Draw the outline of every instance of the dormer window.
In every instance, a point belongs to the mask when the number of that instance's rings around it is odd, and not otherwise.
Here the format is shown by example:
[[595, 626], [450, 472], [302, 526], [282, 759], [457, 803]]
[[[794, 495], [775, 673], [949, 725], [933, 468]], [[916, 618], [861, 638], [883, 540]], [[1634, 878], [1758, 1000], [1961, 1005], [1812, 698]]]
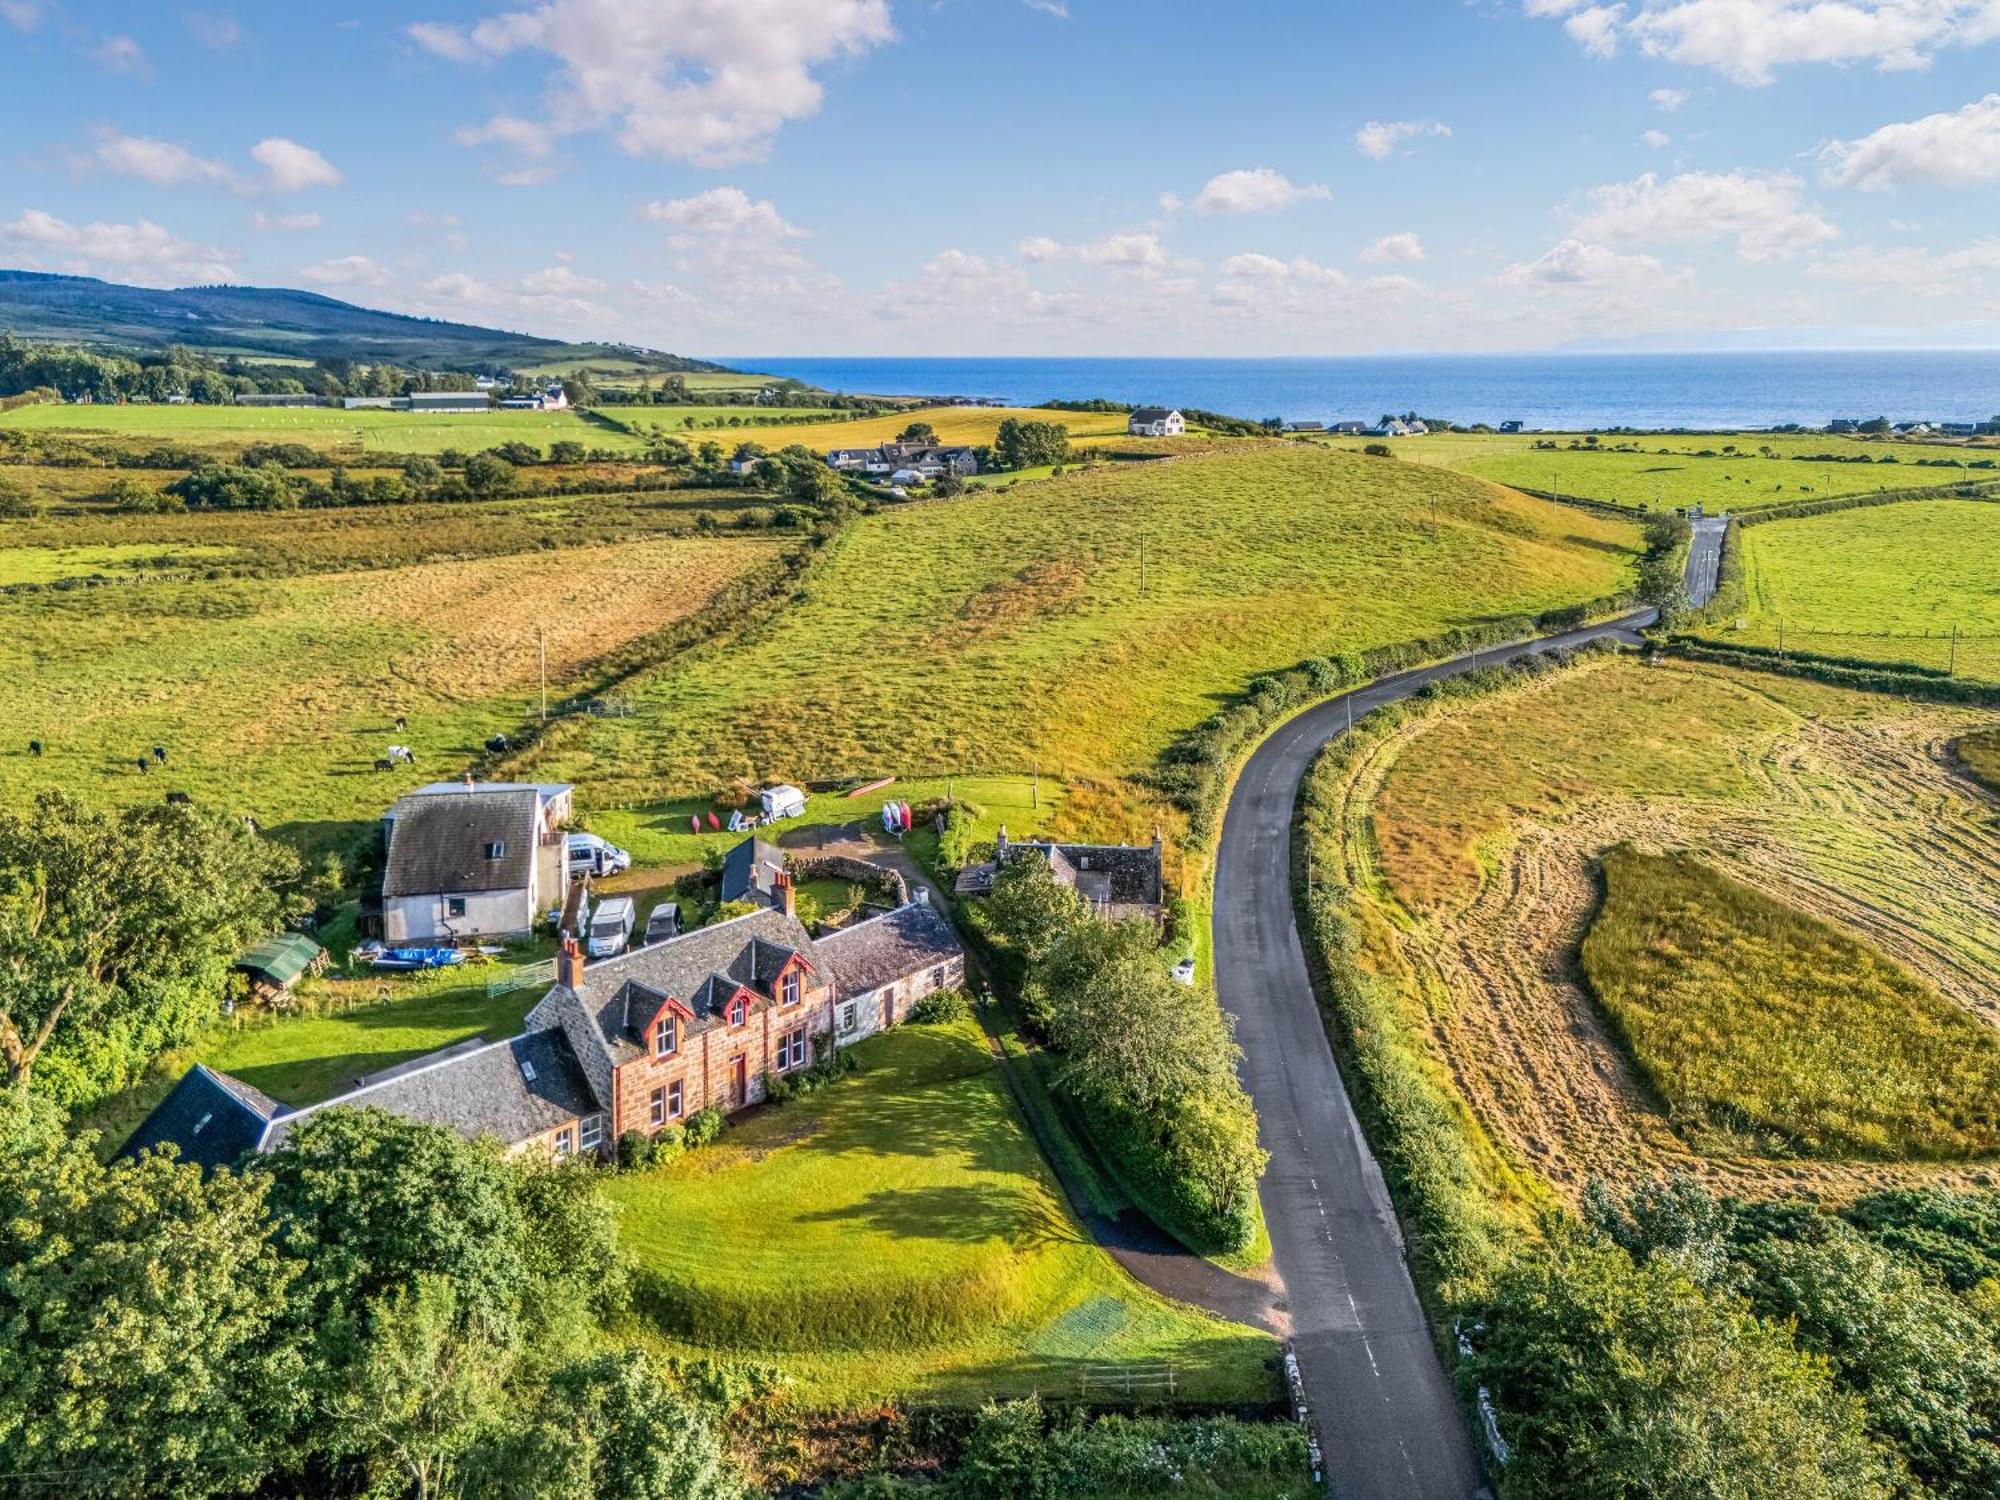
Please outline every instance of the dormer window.
[[485, 843], [485, 858], [490, 861], [497, 861], [504, 858], [506, 854], [506, 844], [504, 840], [496, 840]]
[[677, 1018], [670, 1015], [659, 1022], [654, 1034], [653, 1052], [656, 1057], [663, 1057], [673, 1054], [677, 1049]]
[[799, 1004], [801, 997], [801, 983], [798, 971], [794, 969], [786, 972], [782, 980], [781, 991], [783, 1003], [788, 1006]]
[[733, 1027], [739, 1027], [744, 1024], [747, 1014], [747, 1008], [744, 1001], [740, 998], [732, 1001], [728, 1012], [729, 1024]]

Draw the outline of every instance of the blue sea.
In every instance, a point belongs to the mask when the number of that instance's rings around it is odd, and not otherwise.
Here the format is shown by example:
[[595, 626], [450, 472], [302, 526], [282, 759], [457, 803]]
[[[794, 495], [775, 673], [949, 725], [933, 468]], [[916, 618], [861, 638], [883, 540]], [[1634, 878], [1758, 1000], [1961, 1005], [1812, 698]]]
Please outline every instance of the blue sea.
[[1173, 358], [851, 358], [759, 356], [727, 359], [726, 363], [854, 394], [993, 397], [1012, 405], [1034, 405], [1053, 399], [1090, 399], [1193, 407], [1254, 419], [1333, 422], [1411, 411], [1464, 424], [1518, 420], [1531, 428], [1562, 430], [1605, 427], [1751, 429], [1793, 423], [1819, 426], [1836, 417], [1983, 422], [2000, 413], [2000, 350], [1858, 351], [1239, 359]]

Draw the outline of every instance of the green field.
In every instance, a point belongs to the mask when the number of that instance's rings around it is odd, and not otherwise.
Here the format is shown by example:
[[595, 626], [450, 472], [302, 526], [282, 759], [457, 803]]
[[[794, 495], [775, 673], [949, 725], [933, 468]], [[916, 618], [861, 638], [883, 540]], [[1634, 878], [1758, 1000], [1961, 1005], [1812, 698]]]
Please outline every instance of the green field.
[[25, 406], [0, 414], [0, 430], [147, 440], [208, 449], [240, 448], [250, 443], [297, 442], [332, 453], [435, 454], [451, 448], [471, 452], [516, 439], [544, 449], [553, 441], [572, 440], [594, 448], [638, 450], [639, 440], [585, 419], [576, 412], [499, 411], [441, 414], [361, 409], [132, 405], [49, 405]]
[[2000, 1151], [2000, 1032], [1953, 1005], [1865, 943], [1725, 875], [1689, 854], [1650, 855], [1622, 845], [1603, 856], [1606, 898], [1582, 946], [1583, 969], [1646, 1076], [1685, 1128], [1721, 1130], [1766, 1151], [1893, 1160], [1984, 1156]]
[[1168, 464], [1109, 465], [1002, 494], [886, 510], [851, 525], [814, 567], [801, 600], [752, 639], [715, 644], [631, 686], [634, 718], [566, 728], [533, 769], [592, 787], [607, 801], [650, 802], [665, 788], [697, 793], [733, 778], [807, 780], [1041, 769], [1062, 778], [1130, 776], [1255, 673], [1330, 651], [1371, 646], [1615, 593], [1630, 583], [1632, 528], [1412, 466], [1392, 467], [1308, 447], [1255, 445], [1189, 455]]
[[607, 1189], [621, 1208], [620, 1238], [641, 1273], [640, 1312], [668, 1352], [768, 1358], [782, 1366], [813, 1405], [850, 1407], [888, 1398], [957, 1402], [1028, 1393], [1071, 1394], [1080, 1367], [1172, 1363], [1186, 1398], [1254, 1402], [1273, 1393], [1276, 1344], [1264, 1335], [1166, 1302], [1132, 1282], [1077, 1224], [1027, 1132], [974, 1021], [943, 1027], [905, 1027], [856, 1047], [861, 1071], [802, 1101], [748, 1117], [713, 1144], [660, 1169], [612, 1178]]
[[1935, 501], [1869, 507], [1745, 528], [1738, 533], [1747, 595], [1742, 631], [1731, 621], [1706, 628], [1720, 639], [1777, 646], [1781, 621], [1789, 648], [1945, 669], [1953, 664], [1952, 633], [1959, 632], [1955, 669], [1962, 675], [2000, 682], [2000, 504], [1971, 501]]
[[1979, 780], [1991, 790], [2000, 793], [2000, 728], [1977, 731], [1963, 737], [1955, 743], [1954, 750], [1961, 763]]
[[[1594, 444], [1570, 434], [1441, 434], [1386, 440], [1398, 460], [1451, 468], [1515, 486], [1646, 509], [1679, 508], [1698, 503], [1711, 513], [1742, 511], [1844, 495], [1933, 486], [1963, 479], [2000, 481], [2000, 449], [1812, 435], [1746, 433], [1695, 437], [1675, 435], [1603, 435]], [[1371, 439], [1322, 439], [1335, 447], [1357, 450]], [[1553, 449], [1536, 449], [1536, 442], [1556, 444]]]

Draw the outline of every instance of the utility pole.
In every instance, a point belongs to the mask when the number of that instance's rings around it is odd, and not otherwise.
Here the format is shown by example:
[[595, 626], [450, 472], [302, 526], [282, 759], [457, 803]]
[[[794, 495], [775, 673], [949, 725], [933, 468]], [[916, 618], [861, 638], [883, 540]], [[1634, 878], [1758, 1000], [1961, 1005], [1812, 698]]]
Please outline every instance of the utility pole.
[[1346, 733], [1351, 736], [1353, 729], [1353, 700], [1351, 692], [1344, 697], [1344, 702], [1346, 713]]
[[1033, 810], [1039, 811], [1039, 767], [1037, 754], [1033, 762], [1031, 791], [1032, 805]]
[[545, 723], [548, 717], [546, 631], [544, 626], [537, 626], [540, 685], [540, 719]]
[[1784, 622], [1781, 616], [1778, 625], [1778, 645], [1781, 662], [1785, 659]]
[[1142, 532], [1139, 543], [1140, 582], [1139, 591], [1141, 598], [1145, 596], [1147, 588], [1146, 553], [1146, 538]]
[[1957, 648], [1958, 644], [1959, 628], [1955, 621], [1952, 627], [1948, 675], [1955, 677]]

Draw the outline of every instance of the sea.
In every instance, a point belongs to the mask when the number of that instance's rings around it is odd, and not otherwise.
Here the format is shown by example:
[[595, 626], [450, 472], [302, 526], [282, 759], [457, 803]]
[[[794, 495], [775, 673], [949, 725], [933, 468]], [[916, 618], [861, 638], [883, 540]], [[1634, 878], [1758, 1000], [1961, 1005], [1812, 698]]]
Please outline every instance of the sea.
[[733, 367], [790, 377], [830, 390], [858, 394], [986, 398], [1006, 405], [1031, 406], [1052, 400], [1091, 399], [1197, 408], [1246, 418], [1330, 423], [1411, 412], [1460, 424], [1520, 422], [1529, 429], [1568, 430], [1614, 428], [1747, 430], [1797, 423], [1818, 428], [1835, 418], [1985, 422], [2000, 414], [2000, 350], [1854, 351], [1285, 358], [862, 358], [762, 356], [725, 359]]

